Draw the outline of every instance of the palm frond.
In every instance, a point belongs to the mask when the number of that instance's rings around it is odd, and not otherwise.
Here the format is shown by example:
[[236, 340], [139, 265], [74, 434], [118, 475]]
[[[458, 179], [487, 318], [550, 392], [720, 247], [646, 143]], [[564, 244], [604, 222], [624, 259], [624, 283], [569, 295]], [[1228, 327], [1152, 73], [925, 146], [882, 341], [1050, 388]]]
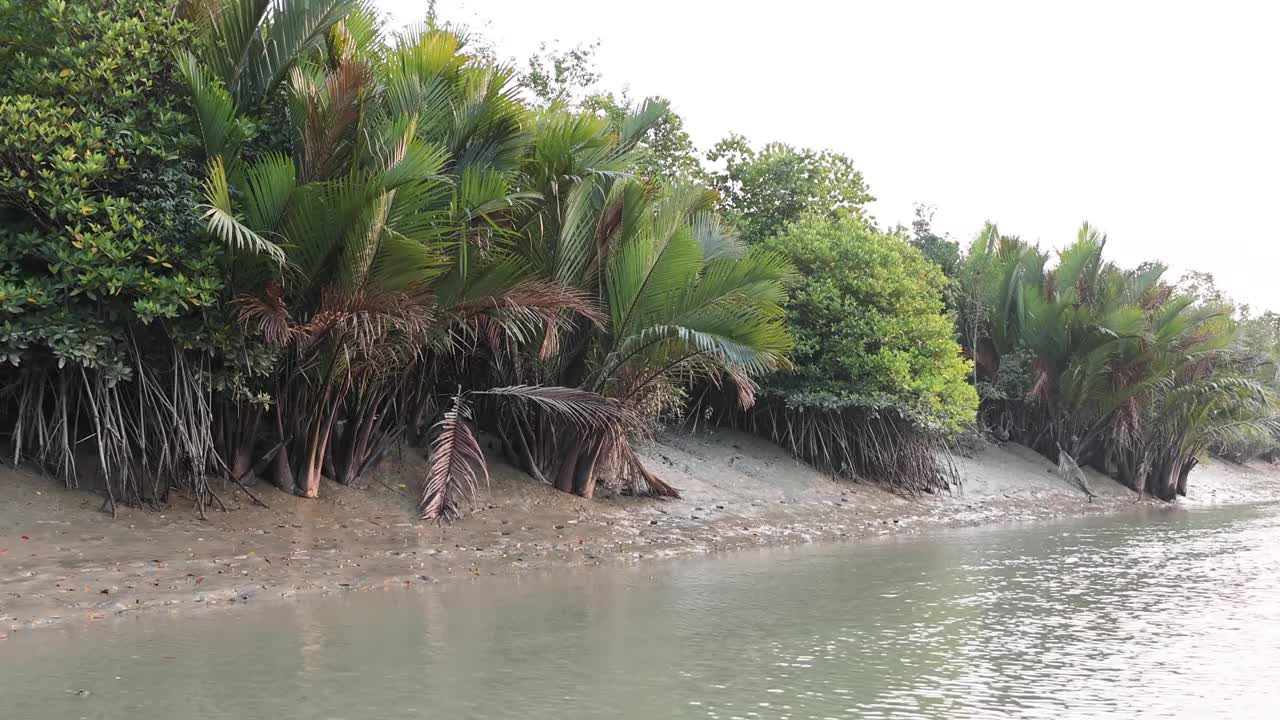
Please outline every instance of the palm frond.
[[420, 506], [421, 518], [425, 520], [451, 520], [460, 516], [461, 504], [474, 498], [479, 489], [480, 480], [490, 481], [483, 453], [470, 424], [470, 411], [463, 397], [455, 396], [452, 406], [436, 424], [428, 472], [423, 482]]
[[277, 244], [263, 237], [240, 221], [235, 215], [232, 209], [226, 174], [221, 157], [216, 156], [209, 161], [205, 183], [205, 203], [201, 206], [205, 211], [202, 217], [210, 233], [219, 239], [234, 253], [243, 253], [268, 256], [276, 264], [283, 266], [287, 262], [284, 250]]
[[650, 97], [643, 101], [628, 114], [620, 128], [621, 138], [621, 149], [629, 150], [642, 139], [644, 135], [654, 128], [670, 111], [670, 106], [665, 100], [655, 97]]
[[577, 388], [550, 386], [517, 385], [472, 392], [472, 394], [515, 399], [522, 402], [528, 402], [571, 422], [581, 429], [589, 431], [624, 431], [638, 426], [638, 419], [632, 411], [615, 401], [598, 394]]
[[301, 173], [304, 180], [309, 181], [332, 177], [340, 174], [351, 164], [353, 148], [357, 139], [356, 126], [364, 107], [364, 96], [373, 81], [373, 72], [369, 64], [356, 60], [347, 60], [338, 63], [336, 67], [325, 74], [321, 82], [314, 82], [301, 67], [295, 65], [290, 71], [291, 96], [298, 116], [302, 119], [301, 138], [302, 142]]
[[267, 232], [275, 231], [281, 223], [297, 186], [296, 170], [292, 159], [282, 153], [267, 153], [243, 169], [237, 182], [243, 189], [242, 197], [247, 224]]
[[246, 63], [252, 47], [260, 40], [261, 27], [270, 13], [273, 4], [272, 0], [221, 0], [217, 2], [192, 3], [187, 7], [200, 10], [196, 15], [195, 24], [201, 31], [200, 55], [234, 95], [237, 84], [237, 74]]
[[651, 232], [644, 233], [623, 244], [610, 261], [608, 289], [613, 333], [620, 335], [630, 334], [650, 321], [662, 317], [664, 309], [670, 307], [673, 300], [694, 284], [702, 265], [701, 248], [687, 229], [676, 230], [666, 238], [657, 237]]
[[735, 258], [741, 256], [746, 250], [745, 246], [739, 239], [734, 231], [719, 214], [707, 210], [695, 214], [692, 220], [693, 234], [701, 246], [704, 259], [708, 262], [722, 258]]
[[233, 100], [220, 81], [213, 78], [195, 56], [187, 50], [177, 53], [177, 65], [187, 84], [200, 128], [206, 155], [233, 159], [237, 157], [241, 146], [249, 133], [245, 122], [239, 117]]
[[[356, 7], [363, 4], [362, 0], [292, 0], [284, 3], [270, 3], [271, 11], [259, 19], [259, 26], [241, 46], [243, 50], [224, 78], [240, 108], [254, 108], [268, 95], [284, 81], [291, 67], [304, 52], [321, 44], [328, 30]], [[260, 3], [264, 0], [231, 0], [232, 4]]]

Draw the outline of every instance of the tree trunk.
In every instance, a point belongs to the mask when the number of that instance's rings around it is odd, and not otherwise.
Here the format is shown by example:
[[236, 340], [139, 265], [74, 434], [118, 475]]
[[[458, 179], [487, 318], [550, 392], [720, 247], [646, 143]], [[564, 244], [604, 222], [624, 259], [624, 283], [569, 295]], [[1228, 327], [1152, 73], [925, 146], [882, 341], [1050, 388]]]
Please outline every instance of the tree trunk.
[[569, 445], [565, 448], [565, 452], [560, 455], [560, 464], [557, 469], [555, 487], [562, 492], [574, 493], [574, 482], [578, 460], [582, 453], [582, 440], [578, 434], [574, 433]]
[[246, 418], [241, 417], [238, 428], [234, 432], [231, 445], [227, 450], [231, 457], [230, 469], [233, 477], [239, 481], [243, 481], [252, 472], [253, 464], [253, 451], [262, 413], [261, 407], [255, 405], [250, 411], [250, 416]]
[[595, 471], [598, 460], [603, 448], [603, 443], [595, 442], [588, 450], [580, 455], [577, 459], [574, 476], [573, 493], [589, 499], [593, 497], [597, 476]]
[[1115, 475], [1119, 475], [1119, 480], [1127, 487], [1139, 492], [1137, 474], [1127, 453], [1122, 453], [1121, 457], [1116, 459]]
[[299, 496], [307, 498], [314, 498], [318, 497], [323, 459], [322, 443], [323, 419], [318, 417], [308, 435], [303, 449], [302, 460], [299, 476], [295, 482]]
[[232, 477], [239, 481], [244, 482], [252, 470], [253, 461], [252, 454], [253, 446], [249, 443], [243, 443], [236, 448], [232, 457], [232, 461], [229, 467]]
[[504, 444], [508, 446], [510, 451], [519, 461], [518, 465], [522, 468], [537, 481], [550, 485], [551, 483], [543, 474], [536, 461], [530, 448], [525, 430], [525, 424], [521, 416], [517, 415], [514, 425], [511, 429], [517, 441], [515, 445], [511, 444], [500, 425], [499, 432], [503, 439]]
[[1156, 498], [1167, 502], [1172, 501], [1176, 496], [1177, 479], [1179, 471], [1177, 460], [1171, 462], [1167, 461], [1156, 466], [1155, 471], [1149, 479], [1151, 495]]
[[371, 466], [374, 457], [380, 454], [382, 444], [387, 436], [387, 431], [379, 426], [386, 407], [386, 393], [375, 394], [372, 398], [367, 393], [353, 394], [345, 424], [335, 441], [331, 459], [334, 467], [334, 479], [345, 485], [360, 486], [362, 473]]
[[1177, 495], [1186, 497], [1187, 493], [1187, 487], [1189, 474], [1199, 462], [1194, 458], [1189, 458], [1184, 464], [1178, 475], [1176, 490]]
[[291, 494], [295, 493], [295, 480], [290, 461], [287, 447], [282, 446], [277, 451], [273, 461], [273, 473], [276, 486], [283, 492]]
[[295, 480], [290, 459], [289, 444], [289, 439], [285, 432], [282, 414], [277, 407], [276, 416], [277, 446], [273, 460], [273, 473], [276, 486], [283, 492], [293, 494], [295, 490]]
[[330, 460], [333, 470], [332, 476], [335, 481], [344, 485], [353, 485], [356, 481], [356, 442], [354, 437], [357, 423], [356, 424], [349, 417], [347, 422], [342, 428], [334, 442], [334, 446]]
[[309, 433], [303, 455], [304, 461], [301, 476], [298, 481], [301, 497], [318, 498], [321, 477], [327, 460], [330, 441], [341, 404], [339, 399], [327, 394], [324, 402], [316, 404], [315, 422], [309, 425], [313, 428]]

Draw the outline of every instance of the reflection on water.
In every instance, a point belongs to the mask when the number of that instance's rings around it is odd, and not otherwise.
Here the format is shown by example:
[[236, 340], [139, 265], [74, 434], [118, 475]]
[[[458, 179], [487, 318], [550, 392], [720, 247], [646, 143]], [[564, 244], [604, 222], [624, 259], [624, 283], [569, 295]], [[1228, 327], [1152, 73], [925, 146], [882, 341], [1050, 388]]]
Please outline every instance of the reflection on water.
[[102, 626], [17, 634], [0, 645], [0, 714], [15, 718], [333, 718], [691, 718], [720, 719], [929, 718], [1280, 717], [1280, 507], [1161, 513], [1056, 525], [940, 534], [932, 537], [754, 553], [724, 558], [521, 579], [491, 579], [423, 592], [392, 592], [233, 610], [190, 617], [143, 618]]

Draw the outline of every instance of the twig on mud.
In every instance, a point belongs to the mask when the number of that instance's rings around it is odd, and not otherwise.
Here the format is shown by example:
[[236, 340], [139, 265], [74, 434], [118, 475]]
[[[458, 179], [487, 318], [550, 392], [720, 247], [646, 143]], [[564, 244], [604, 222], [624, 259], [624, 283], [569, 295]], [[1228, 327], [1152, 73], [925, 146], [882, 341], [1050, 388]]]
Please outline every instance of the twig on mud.
[[[229, 467], [221, 457], [214, 455], [218, 463], [226, 474], [252, 501], [266, 509], [271, 509], [268, 505], [254, 494], [248, 488], [242, 481], [243, 476], [252, 471], [252, 467], [247, 470], [239, 477], [234, 474]], [[279, 445], [271, 451], [273, 456]]]
[[229, 474], [229, 476], [252, 501], [266, 509], [270, 509], [270, 507], [262, 500], [249, 490], [247, 486], [239, 479]]
[[216, 501], [219, 506], [220, 510], [225, 513], [227, 509], [225, 505], [218, 495], [210, 488], [206, 488], [205, 492]]

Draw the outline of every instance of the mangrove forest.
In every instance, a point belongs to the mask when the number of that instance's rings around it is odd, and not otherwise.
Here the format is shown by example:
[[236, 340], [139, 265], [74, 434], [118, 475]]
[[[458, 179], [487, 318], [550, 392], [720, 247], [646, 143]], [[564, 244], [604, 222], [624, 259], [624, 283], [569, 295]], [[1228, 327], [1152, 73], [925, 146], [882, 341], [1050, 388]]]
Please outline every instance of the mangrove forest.
[[665, 428], [698, 421], [757, 432], [832, 475], [874, 482], [908, 495], [949, 491], [959, 482], [950, 455], [978, 438], [1027, 445], [1084, 485], [1079, 468], [1091, 467], [1162, 501], [1186, 493], [1190, 471], [1211, 453], [1239, 461], [1274, 455], [1279, 438], [1280, 316], [1235, 305], [1204, 273], [1173, 279], [1158, 260], [1123, 268], [1108, 259], [1106, 235], [1090, 225], [1046, 248], [987, 225], [964, 242], [933, 234], [926, 206], [912, 226], [883, 226], [870, 214], [871, 184], [845, 154], [731, 136], [699, 153], [667, 100], [584, 91], [594, 76], [590, 51], [549, 52], [524, 64], [502, 62], [482, 38], [431, 15], [416, 27], [397, 29], [361, 0], [0, 0], [0, 344], [0, 429], [6, 459], [102, 493], [105, 508], [158, 506], [182, 497], [204, 514], [228, 488], [316, 497], [328, 481], [360, 488], [393, 448], [415, 448], [429, 459], [420, 483], [422, 519], [455, 519], [488, 475], [486, 446], [533, 481], [590, 499], [603, 486], [625, 493], [677, 497], [680, 490], [641, 462], [636, 449]]

